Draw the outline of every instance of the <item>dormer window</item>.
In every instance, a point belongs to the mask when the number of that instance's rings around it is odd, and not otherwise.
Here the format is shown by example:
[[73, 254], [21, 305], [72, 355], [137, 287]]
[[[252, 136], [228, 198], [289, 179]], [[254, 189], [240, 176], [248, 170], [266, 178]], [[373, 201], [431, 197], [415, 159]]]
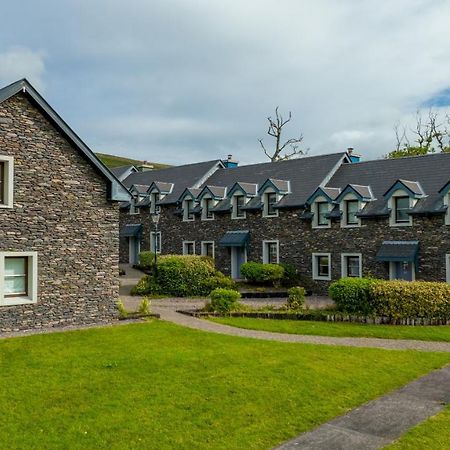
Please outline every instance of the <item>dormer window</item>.
[[135, 215], [140, 214], [140, 211], [138, 207], [136, 206], [140, 199], [138, 196], [137, 197], [133, 197], [130, 201], [130, 207], [129, 214], [131, 215]]
[[274, 217], [278, 216], [278, 210], [274, 207], [278, 200], [277, 198], [277, 194], [274, 192], [271, 192], [264, 194], [264, 216], [269, 217]]
[[246, 212], [242, 209], [245, 204], [245, 196], [243, 195], [234, 195], [233, 198], [233, 203], [232, 207], [233, 213], [233, 218], [245, 218], [246, 216]]
[[317, 226], [321, 227], [325, 227], [330, 225], [330, 221], [328, 217], [327, 216], [329, 209], [328, 202], [323, 201], [319, 201], [315, 203], [316, 208], [317, 220]]
[[160, 208], [157, 204], [160, 200], [161, 198], [160, 193], [156, 191], [151, 194], [150, 203], [151, 201], [150, 212], [152, 214], [158, 213], [160, 212]]
[[409, 196], [400, 196], [394, 197], [395, 219], [395, 223], [409, 223], [410, 219], [408, 212], [410, 208], [410, 200]]
[[13, 208], [13, 157], [1, 156], [0, 154], [0, 208]]
[[206, 197], [202, 199], [202, 220], [210, 220], [214, 219], [214, 214], [212, 210], [214, 208], [215, 204], [214, 199]]
[[356, 215], [358, 211], [359, 207], [359, 201], [355, 199], [351, 199], [353, 200], [346, 200], [344, 205], [345, 211], [345, 219], [346, 225], [358, 225], [359, 223], [358, 217]]
[[194, 219], [194, 215], [193, 211], [194, 207], [194, 201], [191, 199], [185, 199], [184, 202], [184, 209], [183, 207], [184, 213], [183, 220], [186, 221], [193, 221]]

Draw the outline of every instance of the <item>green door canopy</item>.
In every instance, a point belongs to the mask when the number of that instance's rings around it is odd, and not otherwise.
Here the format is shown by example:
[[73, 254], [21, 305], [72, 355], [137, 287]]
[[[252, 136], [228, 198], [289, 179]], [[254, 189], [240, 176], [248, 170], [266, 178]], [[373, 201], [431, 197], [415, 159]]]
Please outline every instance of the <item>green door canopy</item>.
[[219, 246], [224, 247], [242, 247], [246, 245], [249, 239], [250, 235], [250, 231], [244, 231], [241, 230], [237, 231], [229, 231], [225, 233], [219, 241]]
[[385, 261], [412, 262], [416, 261], [419, 247], [419, 241], [384, 241], [381, 246], [377, 253], [376, 258], [379, 261]]
[[120, 237], [136, 237], [140, 235], [142, 230], [142, 225], [140, 224], [126, 224], [128, 225], [123, 226], [120, 231]]

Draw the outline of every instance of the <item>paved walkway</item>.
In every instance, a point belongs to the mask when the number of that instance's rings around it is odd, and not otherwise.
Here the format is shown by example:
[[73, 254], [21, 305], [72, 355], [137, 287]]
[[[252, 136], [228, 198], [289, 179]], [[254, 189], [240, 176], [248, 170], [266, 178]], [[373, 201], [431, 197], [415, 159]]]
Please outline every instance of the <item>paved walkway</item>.
[[366, 404], [311, 431], [303, 434], [276, 448], [280, 450], [300, 449], [305, 450], [366, 450], [379, 449], [391, 443], [400, 437], [409, 429], [441, 411], [450, 400], [450, 366], [446, 366], [412, 382], [398, 390]]

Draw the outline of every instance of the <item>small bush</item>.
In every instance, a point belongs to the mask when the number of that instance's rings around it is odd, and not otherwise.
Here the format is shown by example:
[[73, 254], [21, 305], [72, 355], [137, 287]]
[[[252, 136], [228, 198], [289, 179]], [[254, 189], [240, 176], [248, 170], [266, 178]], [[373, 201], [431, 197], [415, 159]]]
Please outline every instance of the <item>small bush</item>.
[[144, 269], [151, 269], [154, 265], [154, 261], [155, 255], [153, 252], [147, 251], [143, 251], [139, 253], [139, 266]]
[[150, 314], [150, 308], [151, 304], [150, 300], [146, 297], [145, 296], [140, 304], [137, 312], [141, 315], [146, 315]]
[[280, 282], [283, 277], [284, 273], [284, 269], [281, 265], [275, 264], [266, 264], [254, 262], [248, 262], [241, 265], [241, 274], [248, 282], [253, 283], [267, 284], [268, 283], [276, 284]]
[[280, 265], [284, 270], [283, 276], [281, 280], [281, 285], [285, 287], [294, 287], [299, 285], [300, 277], [296, 268], [294, 265], [286, 263], [281, 263]]
[[131, 290], [131, 296], [141, 296], [160, 293], [161, 289], [154, 276], [144, 276]]
[[336, 304], [338, 310], [344, 312], [351, 314], [359, 314], [366, 315], [375, 313], [373, 302], [371, 300], [371, 296], [370, 287], [379, 281], [371, 278], [343, 278], [333, 283], [332, 283], [329, 289], [329, 295]]
[[299, 286], [295, 286], [297, 287], [292, 287], [288, 290], [288, 294], [287, 305], [288, 309], [297, 310], [303, 309], [304, 305], [305, 297], [306, 292], [304, 288]]
[[442, 282], [420, 282], [422, 281], [411, 282], [396, 280], [392, 281], [380, 281], [370, 286], [370, 293], [375, 310], [378, 315], [391, 317], [396, 319], [422, 317], [433, 318], [450, 318], [450, 285]]
[[218, 288], [212, 291], [210, 295], [211, 301], [211, 308], [213, 311], [225, 313], [231, 311], [236, 306], [238, 301], [241, 296], [239, 292], [234, 290]]
[[121, 299], [120, 298], [117, 302], [117, 308], [119, 313], [119, 317], [121, 318], [125, 318], [128, 316], [128, 312], [127, 312]]

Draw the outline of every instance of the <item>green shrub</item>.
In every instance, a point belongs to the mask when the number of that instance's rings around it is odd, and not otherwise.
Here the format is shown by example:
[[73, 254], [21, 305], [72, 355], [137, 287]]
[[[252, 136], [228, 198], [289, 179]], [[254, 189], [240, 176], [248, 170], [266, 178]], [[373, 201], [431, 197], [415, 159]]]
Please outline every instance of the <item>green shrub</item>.
[[352, 314], [359, 314], [366, 315], [375, 313], [373, 302], [371, 300], [371, 296], [370, 287], [378, 282], [378, 280], [367, 278], [343, 278], [331, 284], [329, 288], [329, 295], [336, 304], [338, 310], [344, 312]]
[[150, 308], [151, 304], [150, 300], [146, 297], [145, 296], [140, 304], [137, 312], [141, 315], [146, 315], [150, 314]]
[[304, 288], [299, 286], [295, 286], [297, 287], [292, 287], [288, 290], [288, 294], [287, 305], [288, 309], [296, 310], [303, 309], [304, 305], [305, 297], [306, 292]]
[[285, 287], [294, 287], [299, 285], [300, 277], [296, 268], [294, 265], [286, 263], [281, 263], [280, 265], [284, 270], [283, 276], [281, 280], [281, 285]]
[[248, 262], [241, 265], [241, 274], [248, 282], [253, 283], [267, 284], [268, 283], [276, 284], [280, 282], [283, 277], [284, 273], [284, 269], [281, 265], [275, 264], [266, 264], [255, 262]]
[[139, 266], [144, 269], [149, 269], [153, 267], [154, 265], [154, 261], [155, 255], [153, 252], [147, 251], [143, 251], [139, 253]]
[[236, 306], [239, 299], [241, 295], [238, 291], [227, 289], [217, 288], [212, 291], [210, 295], [211, 301], [211, 310], [218, 312], [222, 312], [222, 313], [231, 311]]
[[156, 294], [160, 293], [161, 289], [154, 276], [144, 276], [131, 290], [131, 295], [136, 296], [142, 296], [152, 294]]
[[122, 318], [126, 318], [128, 315], [128, 313], [121, 299], [120, 298], [117, 302], [117, 308], [119, 313], [119, 317]]
[[442, 282], [424, 282], [420, 281], [412, 282], [394, 280], [392, 281], [380, 281], [370, 286], [370, 293], [375, 310], [377, 315], [386, 316], [398, 319], [403, 318], [427, 317], [431, 318], [435, 317], [450, 318], [450, 285]]
[[236, 289], [236, 284], [234, 280], [229, 277], [225, 276], [222, 272], [216, 270], [215, 274], [204, 281], [204, 287], [205, 293], [207, 290], [209, 294], [212, 291], [217, 288], [232, 289]]

